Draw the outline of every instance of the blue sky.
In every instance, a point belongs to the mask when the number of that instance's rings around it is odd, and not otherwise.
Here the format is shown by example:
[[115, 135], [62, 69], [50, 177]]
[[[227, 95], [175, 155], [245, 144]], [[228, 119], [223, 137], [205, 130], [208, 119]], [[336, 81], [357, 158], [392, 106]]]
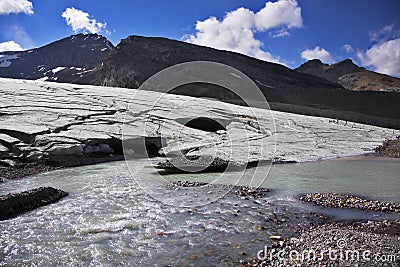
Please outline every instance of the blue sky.
[[0, 0], [0, 50], [15, 49], [28, 49], [41, 46], [79, 32], [102, 34], [116, 45], [122, 39], [130, 35], [160, 36], [242, 53], [265, 60], [280, 63], [292, 68], [297, 67], [308, 59], [318, 58], [327, 63], [331, 63], [350, 58], [360, 65], [376, 71], [400, 77], [400, 0], [283, 0], [278, 1], [214, 0], [158, 0], [136, 1], [72, 0]]

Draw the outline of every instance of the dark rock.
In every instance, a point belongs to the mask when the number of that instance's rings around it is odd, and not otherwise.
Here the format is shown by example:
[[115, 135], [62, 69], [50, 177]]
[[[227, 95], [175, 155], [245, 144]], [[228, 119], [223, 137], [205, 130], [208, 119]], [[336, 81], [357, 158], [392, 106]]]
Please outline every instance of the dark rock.
[[229, 161], [224, 160], [217, 157], [215, 158], [211, 158], [207, 156], [205, 157], [196, 157], [192, 156], [190, 157], [175, 157], [165, 161], [166, 162], [160, 162], [154, 166], [155, 168], [163, 170], [168, 173], [176, 173], [197, 172], [224, 172], [230, 163]]
[[[196, 156], [188, 156], [186, 157], [175, 157], [165, 161], [157, 163], [154, 167], [157, 169], [162, 169], [166, 173], [188, 173], [195, 172], [199, 173], [212, 172], [224, 172], [229, 166], [229, 171], [242, 170], [245, 168], [251, 168], [266, 164], [271, 164], [271, 162], [264, 160], [256, 161], [252, 161], [245, 163], [230, 161], [222, 159], [217, 157], [205, 156], [200, 157]], [[290, 161], [284, 162], [282, 161], [278, 163], [297, 163], [294, 161]]]
[[0, 220], [6, 220], [17, 216], [21, 214], [37, 208], [43, 206], [51, 204], [56, 202], [62, 198], [68, 195], [68, 193], [61, 190], [50, 187], [42, 187], [18, 193], [11, 193], [6, 195], [0, 196]]

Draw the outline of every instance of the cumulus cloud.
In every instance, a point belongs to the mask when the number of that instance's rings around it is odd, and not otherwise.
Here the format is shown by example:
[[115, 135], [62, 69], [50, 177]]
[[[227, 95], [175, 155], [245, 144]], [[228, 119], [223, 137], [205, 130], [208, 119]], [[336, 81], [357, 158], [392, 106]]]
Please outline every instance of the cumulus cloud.
[[298, 5], [297, 1], [293, 0], [281, 0], [277, 2], [267, 2], [264, 8], [255, 14], [255, 21], [257, 29], [261, 30], [265, 30], [282, 25], [287, 25], [288, 28], [299, 27], [303, 25], [301, 13], [301, 9]]
[[102, 23], [97, 21], [93, 18], [90, 18], [89, 14], [81, 10], [76, 9], [73, 7], [69, 8], [68, 8], [62, 13], [61, 17], [65, 18], [66, 22], [72, 29], [75, 33], [82, 31], [85, 33], [89, 32], [92, 33], [97, 33], [106, 28], [106, 23]]
[[368, 66], [372, 66], [375, 71], [386, 74], [395, 76], [400, 77], [400, 38], [382, 42], [381, 42], [374, 45], [369, 49], [365, 52], [361, 52], [361, 51], [357, 54], [363, 65]]
[[30, 15], [34, 14], [32, 2], [31, 2], [27, 0], [1, 0], [0, 3], [0, 14], [20, 13], [24, 13]]
[[23, 49], [19, 44], [14, 41], [6, 41], [8, 42], [4, 42], [0, 43], [0, 52], [7, 51], [22, 51]]
[[[197, 21], [196, 26], [196, 33], [185, 36], [185, 41], [195, 44], [231, 51], [237, 52], [268, 61], [280, 63], [279, 58], [275, 57], [269, 52], [262, 50], [263, 43], [253, 35], [257, 32], [264, 32], [281, 26], [281, 36], [288, 36], [287, 28], [302, 27], [303, 24], [301, 14], [301, 9], [298, 5], [297, 1], [293, 0], [281, 0], [277, 2], [267, 2], [264, 7], [256, 13], [243, 7], [227, 13], [221, 21], [215, 17], [211, 17], [203, 21]], [[276, 37], [280, 36], [278, 31]]]
[[321, 46], [317, 46], [313, 49], [307, 49], [301, 52], [301, 56], [302, 58], [307, 60], [318, 59], [326, 63], [330, 63], [334, 62], [334, 60], [330, 53], [326, 50], [320, 47]]
[[346, 44], [342, 46], [341, 49], [349, 53], [353, 52], [354, 51], [353, 47], [349, 44]]

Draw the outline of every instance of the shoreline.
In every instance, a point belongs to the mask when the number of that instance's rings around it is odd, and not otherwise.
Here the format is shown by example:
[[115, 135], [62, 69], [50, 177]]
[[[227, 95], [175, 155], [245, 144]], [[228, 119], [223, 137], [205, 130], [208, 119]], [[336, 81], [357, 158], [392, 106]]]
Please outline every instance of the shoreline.
[[[101, 155], [97, 156], [80, 156], [82, 157], [74, 156], [54, 156], [48, 159], [29, 163], [24, 163], [19, 166], [13, 167], [0, 167], [0, 183], [4, 182], [8, 180], [19, 179], [29, 176], [51, 171], [65, 168], [76, 167], [100, 164], [108, 162], [119, 161], [125, 160], [124, 155], [120, 155], [106, 156]], [[348, 161], [361, 161], [365, 160], [382, 161], [391, 161], [400, 162], [400, 158], [391, 157], [374, 152], [370, 152], [370, 153], [348, 156], [325, 159], [310, 161], [299, 162], [289, 161], [284, 161], [274, 162], [273, 165], [284, 164], [310, 163], [325, 162]], [[262, 164], [261, 160], [258, 164]], [[252, 162], [247, 163], [252, 165]]]
[[383, 161], [396, 161], [400, 162], [400, 158], [392, 157], [385, 155], [380, 154], [375, 152], [370, 152], [368, 153], [367, 153], [356, 155], [340, 157], [333, 158], [321, 160], [322, 161], [360, 161], [364, 160]]
[[74, 156], [55, 156], [48, 159], [35, 162], [22, 164], [16, 167], [0, 167], [0, 182], [1, 183], [7, 180], [20, 179], [30, 176], [42, 173], [65, 168], [78, 167], [83, 166], [94, 165], [109, 162], [125, 160], [123, 155], [115, 155], [113, 156], [106, 156], [90, 157], [84, 156], [80, 157]]

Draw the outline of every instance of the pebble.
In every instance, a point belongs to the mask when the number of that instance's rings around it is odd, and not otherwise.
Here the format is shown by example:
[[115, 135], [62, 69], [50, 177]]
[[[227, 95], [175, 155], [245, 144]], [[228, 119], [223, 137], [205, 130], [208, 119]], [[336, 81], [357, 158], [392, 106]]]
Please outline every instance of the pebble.
[[305, 202], [311, 202], [321, 206], [339, 208], [353, 208], [357, 209], [378, 211], [387, 212], [395, 212], [399, 213], [400, 209], [400, 203], [384, 202], [363, 199], [359, 197], [345, 194], [333, 193], [309, 193], [301, 196], [300, 199]]
[[[319, 252], [330, 249], [349, 251], [359, 251], [360, 255], [365, 251], [371, 251], [371, 255], [370, 259], [365, 259], [360, 256], [360, 259], [355, 261], [337, 258], [331, 260], [327, 254], [321, 259], [290, 260], [287, 256], [284, 261], [277, 258], [277, 254], [274, 253], [271, 261], [269, 255], [263, 260], [257, 258], [253, 258], [239, 261], [240, 266], [372, 266], [399, 266], [400, 262], [400, 257], [399, 253], [400, 249], [400, 231], [400, 221], [382, 221], [378, 222], [372, 221], [368, 222], [357, 222], [337, 223], [337, 222], [310, 227], [310, 228], [301, 230], [297, 237], [287, 238], [274, 245], [268, 247], [271, 252], [273, 248], [277, 251], [283, 250], [287, 252], [292, 251], [302, 252], [311, 250], [315, 251], [317, 256], [322, 257]], [[393, 255], [398, 256], [390, 262], [383, 262], [377, 261], [373, 256], [376, 255]]]

